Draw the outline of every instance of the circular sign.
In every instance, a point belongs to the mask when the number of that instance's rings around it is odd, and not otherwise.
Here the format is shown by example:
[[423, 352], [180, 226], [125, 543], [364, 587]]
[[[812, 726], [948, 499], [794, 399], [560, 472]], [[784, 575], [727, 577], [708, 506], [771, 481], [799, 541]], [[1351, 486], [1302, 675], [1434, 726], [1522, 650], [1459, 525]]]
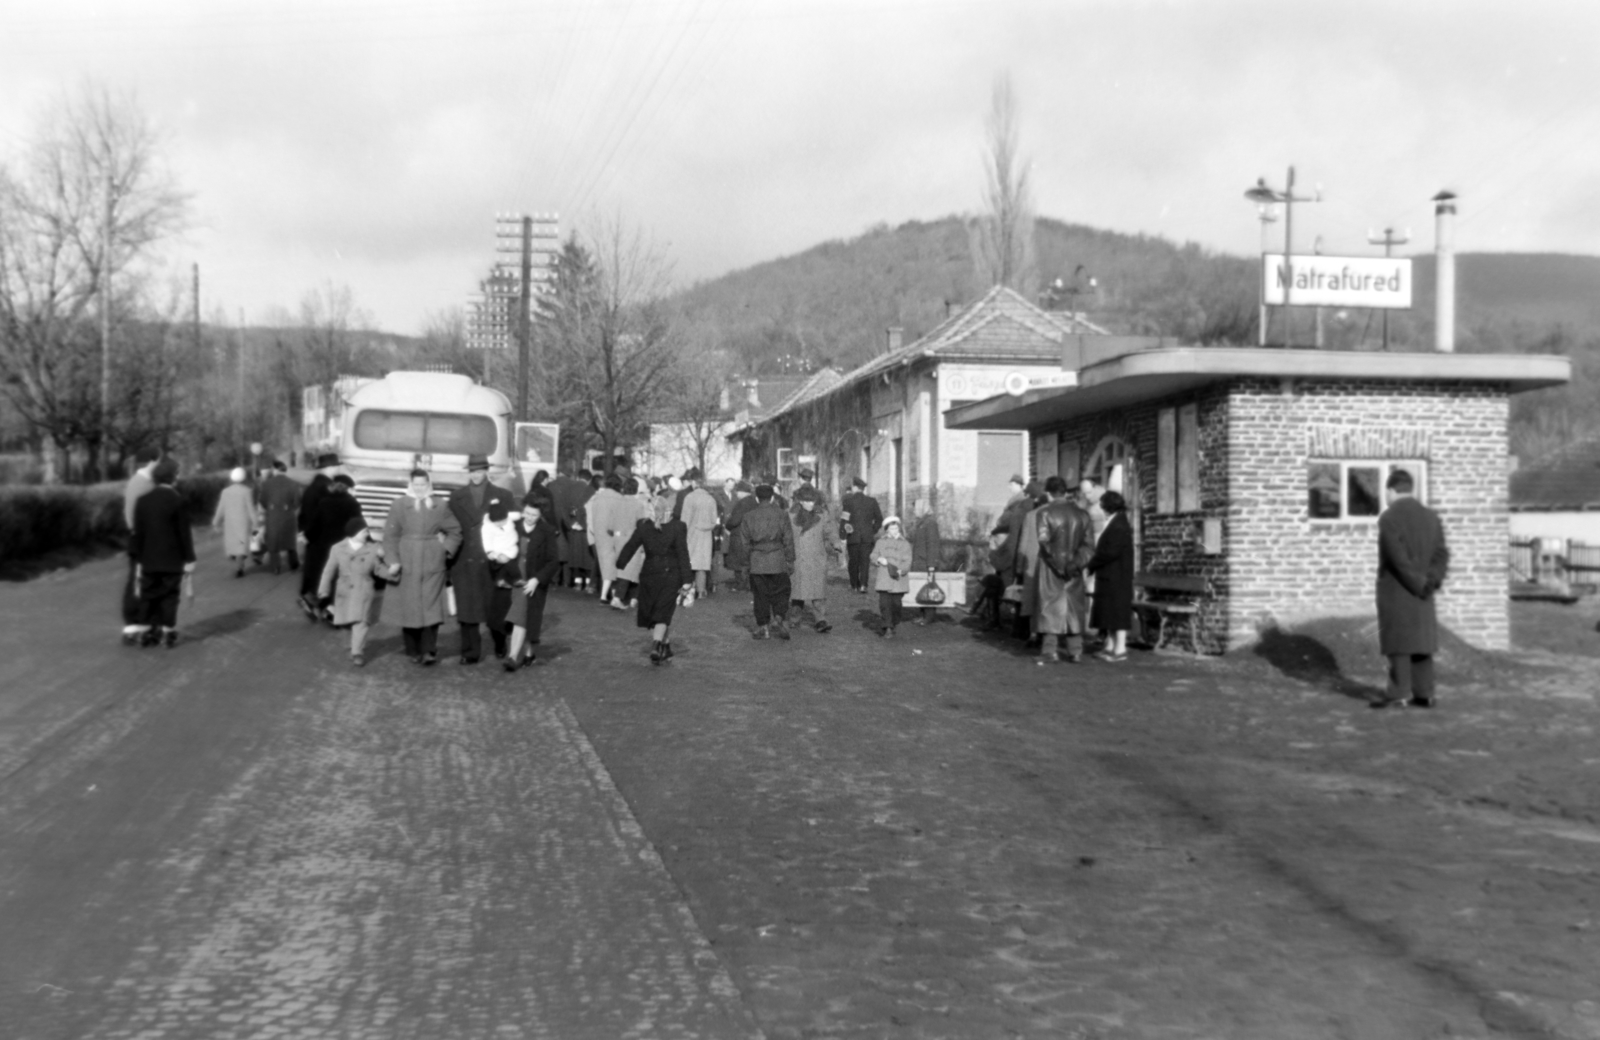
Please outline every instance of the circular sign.
[[1026, 374], [1019, 371], [1011, 371], [1004, 377], [1003, 386], [1006, 393], [1012, 396], [1021, 396], [1028, 388], [1028, 378]]

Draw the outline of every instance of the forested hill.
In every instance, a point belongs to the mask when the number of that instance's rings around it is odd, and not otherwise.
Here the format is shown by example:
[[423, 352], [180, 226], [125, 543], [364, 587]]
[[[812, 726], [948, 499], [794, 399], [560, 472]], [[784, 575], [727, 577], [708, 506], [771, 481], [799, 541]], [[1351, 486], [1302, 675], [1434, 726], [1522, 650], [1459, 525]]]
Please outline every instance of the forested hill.
[[[886, 328], [900, 326], [908, 343], [986, 290], [974, 261], [974, 228], [967, 219], [951, 218], [877, 227], [849, 241], [834, 241], [695, 285], [678, 295], [700, 341], [728, 352], [732, 367], [745, 374], [768, 374], [829, 364], [850, 368], [883, 350]], [[1057, 306], [1085, 311], [1090, 319], [1114, 332], [1168, 335], [1188, 344], [1256, 343], [1258, 258], [1223, 255], [1200, 246], [1040, 219], [1035, 229], [1039, 287], [1061, 279], [1068, 291], [1057, 296]], [[1540, 457], [1573, 436], [1600, 431], [1600, 256], [1470, 253], [1457, 256], [1457, 350], [1562, 353], [1574, 358], [1574, 383], [1567, 388], [1517, 396], [1513, 405], [1513, 450], [1526, 460]], [[1415, 259], [1414, 307], [1389, 315], [1393, 349], [1432, 349], [1434, 258], [1420, 252]], [[1382, 316], [1374, 311], [1324, 312], [1324, 344], [1331, 349], [1381, 349]], [[1304, 311], [1295, 316], [1295, 342], [1308, 344], [1313, 318]], [[1278, 340], [1280, 318], [1274, 317], [1268, 334]]]

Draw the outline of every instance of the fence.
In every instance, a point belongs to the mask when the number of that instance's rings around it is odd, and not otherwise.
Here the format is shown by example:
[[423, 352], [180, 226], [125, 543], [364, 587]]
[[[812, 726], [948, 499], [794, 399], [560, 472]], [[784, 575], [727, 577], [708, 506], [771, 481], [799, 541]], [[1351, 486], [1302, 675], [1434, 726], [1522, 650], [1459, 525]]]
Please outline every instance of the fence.
[[1511, 583], [1562, 586], [1593, 586], [1600, 582], [1600, 546], [1576, 540], [1513, 538], [1508, 545], [1508, 575]]

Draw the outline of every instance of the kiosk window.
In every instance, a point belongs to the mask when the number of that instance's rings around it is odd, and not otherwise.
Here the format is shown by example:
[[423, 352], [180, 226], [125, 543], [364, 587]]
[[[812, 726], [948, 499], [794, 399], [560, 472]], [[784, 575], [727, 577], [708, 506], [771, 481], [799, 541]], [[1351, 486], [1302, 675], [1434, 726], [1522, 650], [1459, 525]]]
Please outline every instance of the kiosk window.
[[1362, 460], [1311, 460], [1307, 466], [1308, 518], [1313, 521], [1375, 521], [1384, 507], [1384, 489], [1389, 476], [1398, 469], [1408, 472], [1413, 476], [1415, 497], [1426, 500], [1425, 463], [1416, 460], [1396, 461]]

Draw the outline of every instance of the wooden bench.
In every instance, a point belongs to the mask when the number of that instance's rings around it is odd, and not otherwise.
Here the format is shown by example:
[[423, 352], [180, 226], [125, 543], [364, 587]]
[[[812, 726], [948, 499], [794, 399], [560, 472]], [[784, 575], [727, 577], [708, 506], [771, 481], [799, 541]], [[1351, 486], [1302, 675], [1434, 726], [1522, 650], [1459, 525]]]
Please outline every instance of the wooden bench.
[[1194, 620], [1200, 609], [1200, 599], [1210, 593], [1210, 582], [1202, 576], [1164, 574], [1157, 572], [1138, 572], [1134, 578], [1135, 597], [1132, 605], [1135, 611], [1148, 611], [1155, 616], [1156, 639], [1150, 641], [1155, 648], [1160, 649], [1165, 643], [1168, 617], [1186, 620], [1192, 649], [1198, 650]]

